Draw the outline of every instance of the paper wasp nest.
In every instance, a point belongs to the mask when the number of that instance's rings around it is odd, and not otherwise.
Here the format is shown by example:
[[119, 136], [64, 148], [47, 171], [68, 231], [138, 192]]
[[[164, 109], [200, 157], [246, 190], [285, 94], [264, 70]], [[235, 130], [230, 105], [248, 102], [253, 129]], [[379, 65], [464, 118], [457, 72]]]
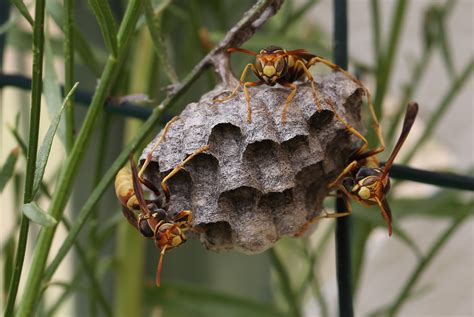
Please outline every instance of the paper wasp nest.
[[[156, 184], [179, 163], [195, 150], [207, 144], [210, 149], [194, 158], [176, 175], [169, 181], [171, 196], [170, 213], [189, 208], [193, 213], [193, 224], [206, 248], [216, 251], [234, 249], [247, 253], [261, 252], [272, 246], [282, 236], [296, 234], [306, 222], [321, 212], [323, 199], [328, 195], [327, 185], [344, 169], [351, 150], [351, 138], [343, 126], [334, 116], [325, 99], [330, 97], [340, 114], [350, 123], [358, 128], [360, 121], [361, 89], [338, 73], [315, 78], [323, 111], [317, 112], [309, 83], [301, 83], [287, 114], [286, 126], [281, 124], [281, 113], [290, 89], [265, 86], [250, 88], [252, 112], [252, 122], [248, 124], [246, 102], [242, 91], [235, 97], [223, 103], [212, 102], [214, 97], [228, 94], [230, 90], [219, 86], [203, 96], [199, 102], [189, 104], [171, 126], [165, 139], [153, 153], [153, 162], [148, 168], [145, 175]], [[141, 158], [142, 163], [157, 138], [144, 150]]]

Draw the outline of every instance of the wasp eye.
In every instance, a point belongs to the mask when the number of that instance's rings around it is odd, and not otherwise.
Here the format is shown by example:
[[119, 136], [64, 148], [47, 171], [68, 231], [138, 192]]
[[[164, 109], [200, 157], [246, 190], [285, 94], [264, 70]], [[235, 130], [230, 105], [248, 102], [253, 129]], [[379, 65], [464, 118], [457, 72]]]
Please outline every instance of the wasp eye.
[[263, 68], [262, 61], [258, 59], [255, 62], [255, 66], [258, 72], [261, 73], [263, 72]]
[[285, 61], [284, 59], [280, 59], [275, 63], [275, 67], [278, 74], [280, 74], [284, 69], [285, 65]]
[[154, 236], [154, 232], [152, 228], [150, 226], [147, 220], [143, 219], [142, 218], [139, 222], [139, 230], [141, 234], [145, 237], [150, 238]]
[[343, 180], [342, 185], [350, 192], [351, 192], [353, 187], [355, 186], [355, 183], [353, 179], [354, 178], [348, 177], [344, 179]]

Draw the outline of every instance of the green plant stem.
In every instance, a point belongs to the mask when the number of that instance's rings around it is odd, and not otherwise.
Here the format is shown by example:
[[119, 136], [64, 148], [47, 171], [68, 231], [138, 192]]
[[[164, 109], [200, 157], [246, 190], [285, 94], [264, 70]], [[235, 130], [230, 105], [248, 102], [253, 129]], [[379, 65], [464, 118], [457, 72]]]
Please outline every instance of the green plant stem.
[[352, 285], [354, 297], [356, 296], [359, 284], [360, 277], [364, 263], [366, 242], [371, 232], [375, 227], [372, 223], [368, 222], [357, 221], [353, 231], [352, 238], [352, 276]]
[[70, 297], [75, 289], [76, 288], [72, 285], [76, 285], [80, 283], [82, 278], [82, 274], [81, 269], [80, 269], [75, 272], [75, 273], [69, 284], [64, 287], [64, 291], [50, 307], [43, 316], [57, 316], [57, 311], [61, 306], [61, 305], [65, 303], [68, 297]]
[[[78, 167], [84, 155], [86, 147], [89, 142], [92, 135], [94, 124], [99, 114], [102, 110], [102, 106], [106, 98], [112, 84], [125, 57], [129, 40], [132, 34], [141, 11], [141, 1], [134, 0], [129, 3], [118, 35], [119, 45], [119, 53], [117, 58], [109, 57], [99, 83], [98, 87], [86, 116], [85, 120], [70, 154], [67, 158], [61, 172], [57, 186], [57, 190], [51, 202], [49, 210], [49, 214], [56, 219], [61, 219], [64, 208], [67, 202]], [[23, 317], [31, 316], [34, 311], [34, 306], [38, 297], [44, 269], [56, 228], [44, 228], [40, 231], [39, 235], [33, 256], [33, 260], [27, 282], [27, 287], [19, 307], [18, 316]]]
[[394, 303], [389, 310], [387, 315], [391, 317], [393, 316], [397, 316], [400, 309], [403, 304], [409, 296], [411, 296], [413, 288], [421, 275], [437, 254], [456, 231], [460, 226], [463, 222], [463, 221], [469, 214], [466, 209], [463, 214], [458, 217], [453, 222], [446, 231], [439, 235], [438, 239], [432, 246], [428, 254], [420, 261], [405, 285], [397, 298]]
[[395, 54], [397, 49], [404, 19], [408, 0], [398, 0], [392, 21], [392, 25], [391, 25], [387, 51], [384, 54], [383, 58], [376, 60], [380, 63], [377, 67], [377, 79], [376, 94], [374, 100], [374, 105], [377, 116], [380, 118], [382, 117], [382, 104], [386, 91], [388, 87], [392, 68], [393, 67]]
[[283, 294], [287, 301], [288, 306], [290, 310], [290, 315], [296, 317], [302, 316], [296, 295], [291, 286], [290, 278], [288, 273], [280, 259], [276, 253], [275, 248], [270, 248], [269, 252], [272, 263], [276, 271], [280, 281]]
[[379, 67], [379, 64], [381, 56], [381, 30], [380, 19], [379, 0], [371, 0], [371, 7], [370, 5], [371, 10], [372, 24], [372, 29], [374, 56], [377, 64], [376, 67]]
[[[93, 187], [95, 188], [100, 181], [105, 168], [107, 146], [107, 142], [109, 141], [108, 135], [110, 119], [106, 112], [100, 117], [100, 136], [99, 143], [97, 147], [96, 166], [94, 174]], [[100, 260], [99, 253], [101, 245], [97, 238], [98, 237], [99, 217], [98, 218], [99, 213], [98, 206], [92, 212], [93, 216], [88, 237], [89, 243], [92, 247], [88, 252], [90, 254], [89, 258], [91, 263], [96, 263]], [[97, 296], [89, 296], [91, 316], [97, 316]], [[92, 269], [95, 275], [97, 271], [95, 266]], [[93, 284], [91, 283], [90, 287], [93, 288]]]
[[[118, 228], [116, 237], [117, 243], [116, 242], [117, 265], [115, 272], [115, 277], [116, 289], [114, 302], [115, 306], [116, 317], [126, 317], [134, 315], [139, 316], [143, 316], [143, 280], [145, 265], [145, 246], [146, 240], [135, 231], [137, 230], [125, 222], [121, 222]], [[136, 38], [130, 70], [130, 78], [129, 87], [125, 88], [127, 93], [142, 92], [149, 93], [150, 81], [152, 77], [153, 68], [151, 66], [155, 55], [148, 31], [143, 27]], [[140, 128], [141, 123], [136, 120], [128, 120], [125, 124], [125, 133], [124, 144], [128, 143]], [[145, 12], [152, 10], [145, 5]], [[161, 46], [161, 49], [165, 50], [165, 46]]]
[[319, 280], [317, 275], [315, 271], [318, 266], [319, 260], [324, 252], [330, 240], [331, 235], [334, 229], [334, 225], [332, 223], [326, 230], [319, 242], [317, 246], [313, 248], [312, 252], [310, 252], [310, 245], [307, 239], [303, 246], [303, 251], [305, 258], [308, 263], [308, 271], [304, 278], [298, 291], [296, 295], [298, 299], [299, 305], [302, 305], [305, 293], [309, 285], [320, 307], [320, 313], [321, 317], [325, 317], [329, 316], [328, 305], [320, 286]]
[[[64, 92], [69, 92], [72, 88], [74, 84], [74, 11], [73, 13], [74, 6], [74, 0], [64, 0], [64, 8], [66, 21], [64, 31], [65, 38], [64, 41], [64, 52], [65, 74]], [[67, 153], [70, 153], [72, 149], [74, 141], [74, 132], [75, 128], [74, 119], [74, 98], [71, 98], [67, 101], [65, 110], [66, 124], [66, 149]]]
[[30, 25], [33, 27], [35, 22], [31, 16], [28, 10], [28, 9], [24, 3], [23, 0], [10, 0], [17, 8]]
[[[31, 104], [29, 130], [29, 135], [24, 197], [24, 203], [28, 203], [32, 201], [33, 197], [33, 186], [35, 174], [40, 119], [42, 84], [44, 43], [44, 27], [45, 5], [45, 0], [37, 0], [35, 6], [35, 20], [33, 28], [33, 54], [32, 77]], [[23, 266], [28, 237], [29, 225], [29, 220], [26, 216], [22, 215], [21, 219], [20, 230], [13, 273], [10, 282], [7, 302], [5, 312], [5, 316], [9, 317], [13, 315], [14, 308]]]
[[[90, 263], [92, 263], [88, 258], [84, 249], [78, 241], [76, 241], [75, 246], [79, 259], [83, 267], [85, 274], [88, 278], [91, 284], [91, 296], [97, 299], [103, 309], [106, 316], [112, 316], [112, 311], [102, 291], [102, 288], [96, 276], [94, 266]], [[68, 220], [63, 217], [62, 222], [68, 232], [71, 226]]]
[[149, 32], [152, 39], [153, 46], [156, 54], [162, 66], [165, 73], [168, 78], [173, 84], [177, 84], [179, 82], [178, 77], [169, 59], [164, 42], [162, 30], [162, 15], [166, 8], [171, 4], [171, 0], [163, 1], [159, 8], [154, 12], [151, 0], [144, 0], [145, 4], [145, 14], [147, 22]]
[[447, 93], [436, 108], [436, 110], [428, 120], [428, 124], [426, 128], [421, 136], [413, 147], [411, 148], [409, 153], [403, 158], [402, 163], [405, 165], [409, 163], [416, 153], [426, 142], [430, 138], [439, 122], [445, 113], [452, 104], [452, 100], [456, 97], [458, 93], [462, 88], [468, 81], [469, 77], [474, 69], [474, 58], [471, 59], [466, 66], [462, 72], [458, 77], [454, 79]]

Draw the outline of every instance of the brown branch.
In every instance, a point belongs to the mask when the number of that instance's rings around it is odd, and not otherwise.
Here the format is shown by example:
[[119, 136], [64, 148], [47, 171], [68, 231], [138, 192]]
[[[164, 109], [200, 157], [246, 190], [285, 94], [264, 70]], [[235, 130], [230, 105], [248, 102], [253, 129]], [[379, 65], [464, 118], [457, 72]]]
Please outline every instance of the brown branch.
[[[232, 47], [237, 47], [241, 45], [251, 37], [267, 20], [278, 12], [284, 0], [259, 0], [254, 6], [244, 13], [243, 17], [228, 31], [226, 35], [193, 69], [186, 79], [182, 81], [185, 83], [191, 82], [210, 66], [214, 66], [215, 71], [223, 85], [230, 85], [235, 79], [229, 70], [230, 70], [229, 54], [227, 52], [227, 48]], [[173, 95], [183, 90], [183, 84], [170, 85], [171, 90], [169, 94]]]

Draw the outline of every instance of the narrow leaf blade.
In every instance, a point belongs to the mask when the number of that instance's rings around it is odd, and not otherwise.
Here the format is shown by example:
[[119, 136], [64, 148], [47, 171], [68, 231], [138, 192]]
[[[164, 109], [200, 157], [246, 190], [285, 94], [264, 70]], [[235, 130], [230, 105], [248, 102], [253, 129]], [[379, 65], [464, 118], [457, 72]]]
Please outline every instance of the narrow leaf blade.
[[[54, 55], [48, 36], [45, 41], [45, 47], [44, 66], [45, 70], [44, 73], [43, 94], [46, 102], [47, 110], [49, 114], [50, 118], [54, 118], [60, 110], [60, 106], [62, 102], [62, 94], [61, 89], [56, 73], [54, 66]], [[62, 144], [65, 145], [66, 143], [65, 128], [64, 124], [59, 128], [58, 135]]]
[[53, 119], [38, 152], [38, 156], [36, 164], [35, 176], [33, 186], [33, 197], [35, 196], [40, 188], [49, 156], [53, 140], [60, 122], [61, 116], [67, 102], [72, 96], [78, 85], [77, 81], [65, 98], [63, 102], [60, 110]]
[[18, 158], [20, 149], [17, 147], [11, 151], [5, 162], [5, 163], [0, 171], [0, 194], [12, 176], [14, 171], [14, 168]]
[[[100, 77], [101, 64], [99, 60], [94, 52], [94, 49], [91, 45], [85, 38], [83, 34], [78, 28], [74, 27], [74, 36], [75, 48], [76, 52], [84, 64], [92, 73], [98, 77]], [[64, 12], [62, 5], [57, 1], [46, 1], [46, 8], [48, 12], [53, 19], [56, 25], [64, 32], [65, 26]]]
[[52, 227], [56, 225], [57, 221], [52, 216], [48, 214], [42, 209], [34, 202], [32, 202], [23, 205], [22, 210], [23, 214], [27, 217], [33, 222], [45, 227]]
[[89, 0], [89, 3], [93, 11], [96, 16], [106, 45], [109, 50], [113, 56], [117, 56], [118, 46], [117, 33], [117, 29], [108, 1], [98, 0]]
[[34, 21], [28, 10], [28, 9], [22, 0], [10, 0], [17, 8], [23, 16], [28, 21], [31, 26], [33, 26], [34, 22]]

